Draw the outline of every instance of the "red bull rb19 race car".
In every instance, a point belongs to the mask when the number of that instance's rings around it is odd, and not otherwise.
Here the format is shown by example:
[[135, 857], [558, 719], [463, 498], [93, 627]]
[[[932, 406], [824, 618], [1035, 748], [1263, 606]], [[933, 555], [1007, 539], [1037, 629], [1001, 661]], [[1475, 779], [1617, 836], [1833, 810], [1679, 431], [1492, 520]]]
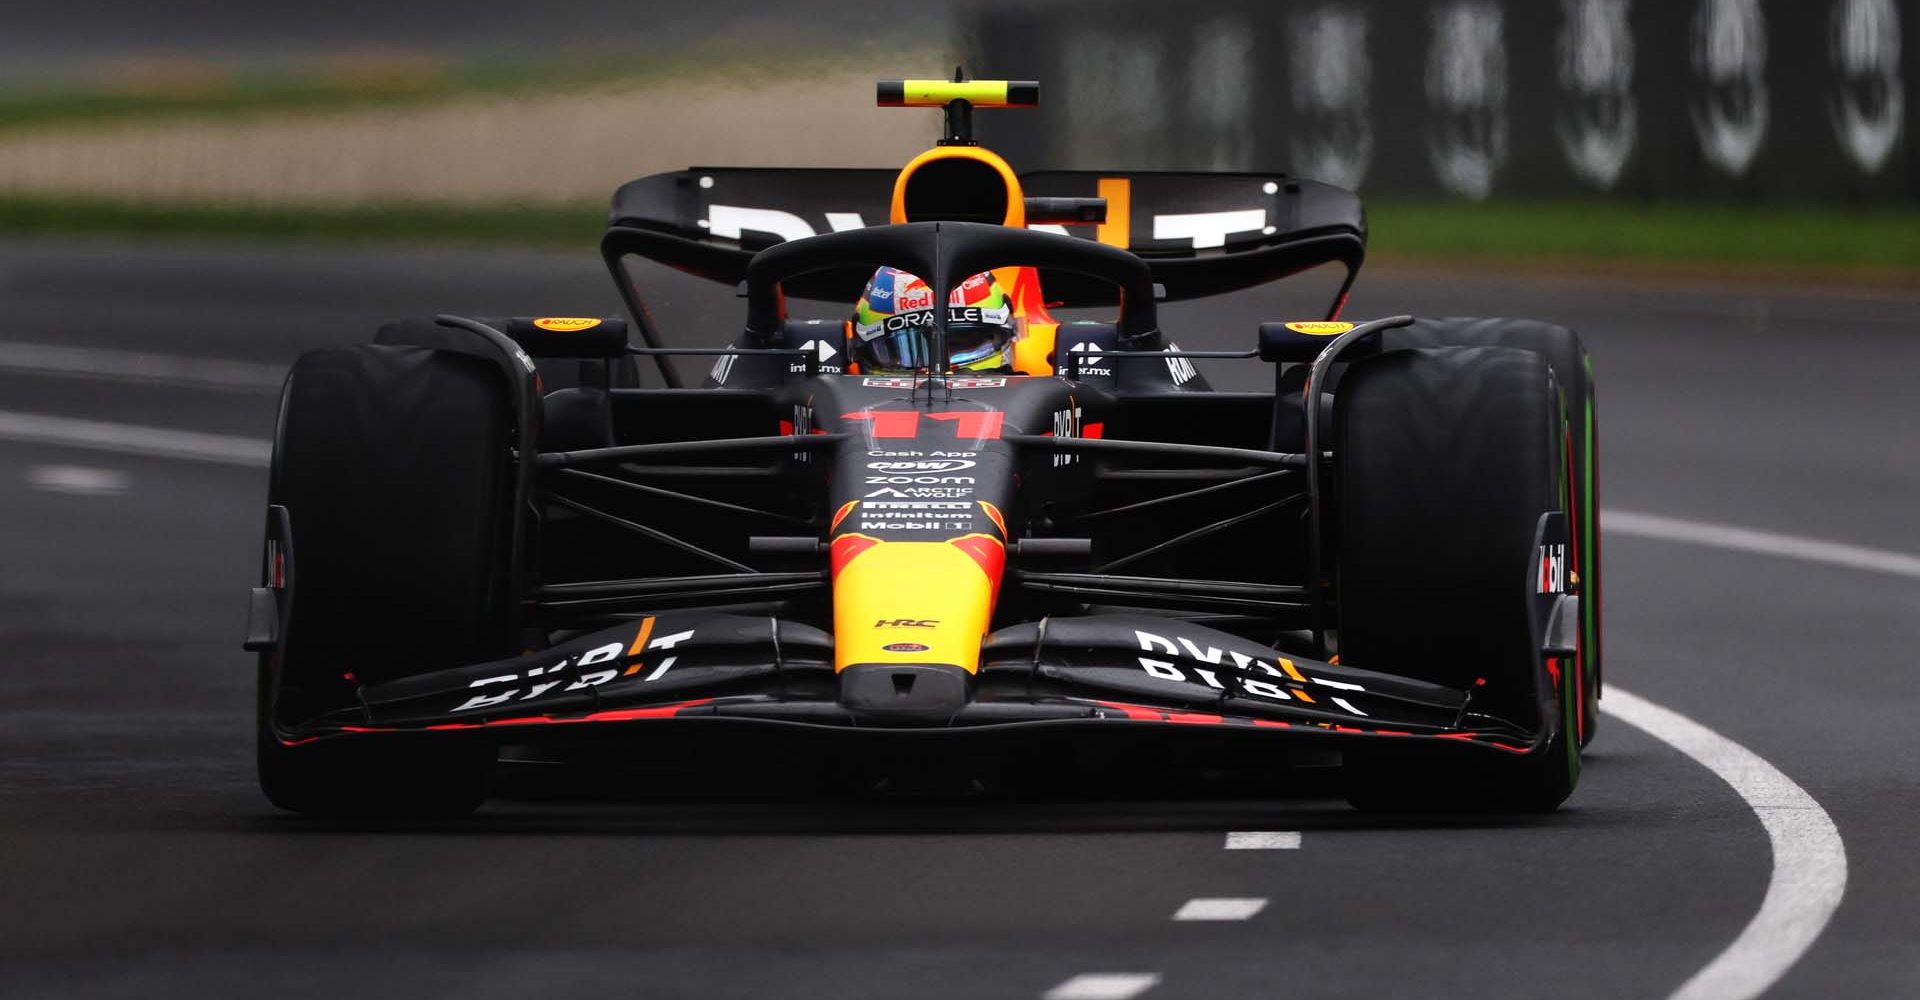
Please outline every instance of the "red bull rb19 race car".
[[[440, 317], [390, 322], [369, 345], [308, 351], [288, 375], [276, 431], [261, 585], [253, 590], [246, 647], [259, 653], [259, 774], [278, 806], [316, 815], [458, 815], [483, 802], [501, 746], [555, 748], [614, 760], [666, 755], [683, 764], [742, 757], [774, 770], [811, 758], [885, 766], [898, 754], [1029, 763], [1156, 747], [1205, 763], [1278, 767], [1302, 753], [1341, 761], [1349, 798], [1362, 808], [1546, 810], [1573, 791], [1601, 688], [1596, 432], [1591, 366], [1572, 331], [1535, 321], [1339, 317], [1366, 250], [1365, 215], [1353, 193], [1284, 174], [1017, 172], [971, 137], [974, 109], [1035, 104], [1037, 83], [882, 81], [880, 104], [945, 109], [941, 142], [898, 171], [695, 169], [637, 179], [617, 192], [601, 250], [627, 304], [627, 317]], [[1207, 334], [1245, 344], [1243, 351], [1180, 351], [1160, 325], [1158, 304], [1243, 290], [1329, 263], [1345, 268], [1342, 290], [1324, 316]], [[745, 318], [701, 347], [667, 347], [626, 262], [635, 255], [742, 291]], [[866, 324], [790, 318], [789, 299], [871, 304], [877, 269], [918, 276], [928, 308], [912, 314], [923, 363], [886, 370], [859, 361]], [[1018, 331], [989, 364], [953, 362], [976, 275]], [[1214, 391], [1194, 362], [1225, 359], [1272, 369], [1269, 391]], [[683, 385], [671, 358], [713, 365], [703, 385]], [[1112, 308], [1111, 322], [1062, 322], [1052, 310]]]

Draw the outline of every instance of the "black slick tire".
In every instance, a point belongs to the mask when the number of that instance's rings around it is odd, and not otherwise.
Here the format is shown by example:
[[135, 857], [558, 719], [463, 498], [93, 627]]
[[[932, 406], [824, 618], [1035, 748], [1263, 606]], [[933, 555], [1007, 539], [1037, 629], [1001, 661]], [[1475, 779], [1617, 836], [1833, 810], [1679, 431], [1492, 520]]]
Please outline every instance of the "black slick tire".
[[1599, 727], [1598, 704], [1604, 685], [1603, 599], [1599, 499], [1599, 433], [1596, 385], [1590, 357], [1579, 335], [1570, 328], [1533, 320], [1501, 318], [1420, 319], [1414, 325], [1384, 334], [1387, 348], [1508, 347], [1532, 351], [1546, 357], [1564, 394], [1574, 451], [1572, 504], [1569, 510], [1573, 570], [1581, 600], [1581, 661], [1574, 666], [1581, 676], [1584, 699], [1575, 720], [1583, 748], [1590, 743]]
[[[1336, 395], [1335, 419], [1338, 634], [1341, 662], [1473, 691], [1476, 705], [1497, 716], [1541, 726], [1535, 692], [1536, 651], [1528, 616], [1527, 574], [1540, 515], [1567, 505], [1567, 434], [1562, 400], [1547, 359], [1535, 352], [1499, 347], [1395, 350], [1353, 365]], [[1563, 717], [1549, 745], [1527, 756], [1474, 747], [1378, 747], [1347, 754], [1348, 799], [1362, 809], [1534, 811], [1555, 809], [1570, 793], [1579, 775], [1579, 748], [1567, 724], [1579, 695], [1563, 692], [1556, 713]]]
[[511, 413], [501, 372], [475, 357], [417, 347], [359, 346], [311, 351], [299, 358], [284, 386], [269, 501], [287, 508], [292, 537], [291, 599], [281, 655], [262, 655], [258, 712], [258, 764], [262, 790], [275, 805], [304, 814], [360, 817], [438, 817], [471, 813], [486, 797], [495, 754], [491, 744], [384, 737], [287, 741], [284, 728], [353, 704], [355, 686], [493, 658], [507, 654], [504, 578]]

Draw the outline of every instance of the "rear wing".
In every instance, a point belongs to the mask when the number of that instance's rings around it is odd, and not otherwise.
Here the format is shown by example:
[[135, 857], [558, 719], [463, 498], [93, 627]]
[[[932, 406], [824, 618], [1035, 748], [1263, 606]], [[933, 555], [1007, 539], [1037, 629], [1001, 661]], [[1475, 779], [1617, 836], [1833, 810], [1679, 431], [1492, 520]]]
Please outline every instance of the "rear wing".
[[[1037, 216], [1059, 217], [1040, 206], [1087, 205], [1104, 198], [1104, 221], [1039, 223], [1031, 227], [1121, 246], [1146, 259], [1165, 300], [1191, 299], [1253, 287], [1330, 262], [1345, 265], [1349, 287], [1365, 258], [1365, 215], [1357, 195], [1332, 185], [1271, 173], [1040, 171], [1019, 175], [1024, 195]], [[695, 168], [641, 178], [621, 186], [614, 196], [602, 251], [625, 290], [627, 281], [618, 261], [633, 253], [718, 283], [739, 284], [754, 254], [779, 242], [888, 223], [896, 171], [879, 169]], [[851, 269], [803, 275], [786, 284], [785, 293], [798, 298], [851, 301], [858, 297], [871, 271]], [[1110, 305], [1118, 300], [1114, 288], [1073, 274], [1041, 271], [1047, 299], [1069, 307]], [[1098, 219], [1096, 210], [1078, 217]]]

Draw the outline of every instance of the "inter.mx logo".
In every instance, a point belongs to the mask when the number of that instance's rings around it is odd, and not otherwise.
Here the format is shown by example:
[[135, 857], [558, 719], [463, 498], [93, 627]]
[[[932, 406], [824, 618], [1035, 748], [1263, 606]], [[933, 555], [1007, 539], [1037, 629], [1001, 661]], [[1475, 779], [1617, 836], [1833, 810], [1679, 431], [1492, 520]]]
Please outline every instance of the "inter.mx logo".
[[[838, 373], [842, 370], [841, 366], [829, 364], [840, 353], [833, 342], [827, 339], [805, 341], [796, 350], [815, 353], [819, 364], [819, 370], [830, 374]], [[796, 361], [787, 366], [790, 373], [805, 372], [807, 365], [802, 361]]]
[[1075, 356], [1079, 374], [1107, 377], [1112, 376], [1112, 369], [1104, 364], [1104, 359], [1100, 345], [1090, 342], [1080, 342], [1069, 349], [1069, 356]]

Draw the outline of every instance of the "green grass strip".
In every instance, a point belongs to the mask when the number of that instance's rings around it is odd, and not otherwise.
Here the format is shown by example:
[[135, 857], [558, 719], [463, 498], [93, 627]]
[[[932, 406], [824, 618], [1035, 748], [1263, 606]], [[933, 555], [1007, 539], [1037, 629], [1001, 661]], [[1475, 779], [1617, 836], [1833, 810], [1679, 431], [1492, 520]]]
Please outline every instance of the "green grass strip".
[[1770, 266], [1920, 273], [1920, 212], [1907, 207], [1870, 211], [1579, 202], [1434, 203], [1386, 201], [1368, 203], [1371, 249], [1377, 256], [1418, 260], [1486, 259], [1552, 262], [1601, 261]]

